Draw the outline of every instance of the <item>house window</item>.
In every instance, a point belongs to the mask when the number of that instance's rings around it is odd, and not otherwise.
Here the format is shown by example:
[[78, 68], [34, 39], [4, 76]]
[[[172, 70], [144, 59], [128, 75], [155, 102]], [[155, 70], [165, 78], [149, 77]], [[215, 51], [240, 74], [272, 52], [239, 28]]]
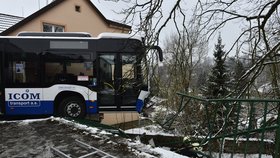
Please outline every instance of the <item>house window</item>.
[[81, 7], [77, 5], [75, 7], [75, 11], [77, 12], [81, 12]]
[[44, 23], [43, 26], [43, 32], [64, 32], [64, 26], [51, 24]]

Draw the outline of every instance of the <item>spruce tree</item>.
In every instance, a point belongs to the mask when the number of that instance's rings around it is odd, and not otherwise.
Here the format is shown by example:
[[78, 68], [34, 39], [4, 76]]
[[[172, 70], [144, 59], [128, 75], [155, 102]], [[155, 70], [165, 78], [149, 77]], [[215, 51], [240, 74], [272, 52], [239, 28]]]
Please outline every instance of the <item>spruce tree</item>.
[[229, 84], [228, 86], [229, 77], [227, 72], [227, 68], [225, 62], [225, 57], [224, 59], [225, 53], [224, 49], [223, 51], [224, 45], [222, 45], [222, 40], [220, 34], [218, 38], [218, 42], [215, 46], [214, 55], [214, 62], [215, 62], [208, 79], [208, 84], [206, 94], [205, 94], [207, 98], [224, 98], [229, 92]]
[[[222, 46], [222, 40], [220, 35], [219, 35], [217, 44], [215, 44], [214, 57], [214, 66], [213, 66], [208, 79], [207, 84], [205, 96], [209, 99], [218, 99], [225, 98], [229, 93], [230, 84], [229, 83], [229, 77], [226, 64], [225, 61], [225, 51], [223, 50], [224, 46], [223, 44]], [[208, 106], [207, 110], [209, 114], [207, 119], [209, 120], [210, 119], [212, 123], [211, 133], [215, 133], [219, 131], [223, 127], [225, 119], [223, 118], [227, 117], [229, 112], [232, 107], [230, 105], [226, 105], [222, 102], [211, 102]], [[229, 127], [232, 126], [232, 119], [228, 118], [227, 126]], [[231, 115], [230, 117], [232, 117], [233, 112]]]

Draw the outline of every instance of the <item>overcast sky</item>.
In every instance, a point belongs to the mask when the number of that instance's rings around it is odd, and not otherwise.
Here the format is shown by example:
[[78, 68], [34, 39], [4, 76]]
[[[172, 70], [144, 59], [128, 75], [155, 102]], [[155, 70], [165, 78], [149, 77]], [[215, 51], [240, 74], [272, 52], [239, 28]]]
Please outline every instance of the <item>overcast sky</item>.
[[[26, 17], [43, 7], [48, 3], [49, 3], [53, 0], [1, 0], [0, 3], [0, 13], [8, 14], [13, 15], [24, 17]], [[92, 0], [92, 1], [108, 19], [115, 19], [119, 18], [115, 15], [117, 14], [112, 14], [113, 12], [111, 8], [109, 7], [113, 5], [103, 5], [109, 2], [105, 2], [102, 0], [100, 1], [96, 0]], [[118, 3], [118, 5], [123, 5], [119, 3]], [[117, 10], [120, 7], [116, 7]], [[117, 3], [113, 4], [116, 5], [116, 4]]]
[[[1, 0], [0, 3], [0, 13], [14, 15], [22, 17], [26, 17], [43, 7], [48, 3], [49, 3], [53, 0]], [[120, 15], [116, 13], [118, 12], [127, 5], [126, 2], [120, 1], [118, 3], [105, 1], [103, 0], [91, 0], [94, 4], [102, 13], [107, 19], [113, 20], [119, 22], [121, 22], [124, 16], [125, 15]], [[223, 41], [226, 45], [225, 49], [228, 50], [230, 46], [233, 42], [235, 38], [232, 38], [238, 36], [233, 34], [234, 30], [234, 27], [230, 29], [227, 30], [231, 30], [228, 32], [224, 29], [222, 32], [222, 37]], [[217, 40], [215, 36], [212, 41], [209, 45], [210, 50], [210, 54], [213, 53], [212, 51]], [[165, 33], [166, 34], [170, 33], [172, 29], [173, 28], [166, 28]], [[167, 0], [166, 3], [175, 3], [171, 0], [169, 1]], [[171, 6], [170, 4], [165, 4], [166, 7]], [[186, 1], [188, 2], [188, 7], [190, 3], [190, 1]], [[168, 8], [163, 9], [168, 11]]]
[[0, 13], [10, 14], [13, 15], [25, 17], [38, 10], [40, 5], [40, 7], [41, 7], [45, 6], [47, 1], [45, 0], [39, 0], [41, 1], [35, 0], [1, 0], [0, 4]]

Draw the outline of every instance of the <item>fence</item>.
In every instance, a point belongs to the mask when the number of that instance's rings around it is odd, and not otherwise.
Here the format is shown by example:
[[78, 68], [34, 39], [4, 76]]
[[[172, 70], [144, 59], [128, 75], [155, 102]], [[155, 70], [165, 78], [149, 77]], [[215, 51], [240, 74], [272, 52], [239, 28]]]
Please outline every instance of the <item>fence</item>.
[[[189, 135], [195, 135], [192, 139], [192, 141], [198, 141], [203, 148], [202, 155], [209, 155], [206, 157], [245, 157], [267, 157], [280, 158], [280, 100], [260, 99], [204, 99], [187, 95], [180, 93], [177, 94], [181, 97], [181, 103], [176, 114], [165, 121], [164, 126], [171, 128], [172, 125], [176, 122], [176, 118], [184, 116], [190, 118], [184, 118], [185, 129], [189, 131]], [[188, 115], [192, 111], [197, 115]]]

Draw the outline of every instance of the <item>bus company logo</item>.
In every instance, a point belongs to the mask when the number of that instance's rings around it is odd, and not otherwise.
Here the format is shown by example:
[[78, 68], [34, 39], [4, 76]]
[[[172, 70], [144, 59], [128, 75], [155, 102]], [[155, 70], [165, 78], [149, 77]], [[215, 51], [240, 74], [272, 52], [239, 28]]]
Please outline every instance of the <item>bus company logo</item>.
[[8, 93], [8, 102], [10, 107], [36, 107], [40, 106], [40, 93], [33, 93], [28, 90], [30, 89], [26, 89], [25, 92], [21, 93]]
[[29, 91], [27, 88], [26, 93], [8, 93], [9, 99], [10, 100], [40, 100], [40, 93], [29, 93]]

